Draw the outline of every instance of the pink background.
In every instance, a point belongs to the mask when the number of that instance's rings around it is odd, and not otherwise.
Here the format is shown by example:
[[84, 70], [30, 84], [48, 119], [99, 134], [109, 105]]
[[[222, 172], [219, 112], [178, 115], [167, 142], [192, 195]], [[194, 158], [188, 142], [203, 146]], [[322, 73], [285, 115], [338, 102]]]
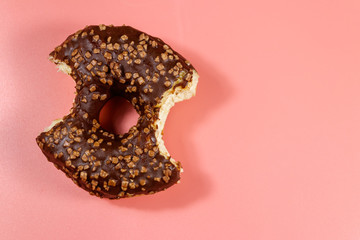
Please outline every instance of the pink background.
[[[360, 239], [360, 4], [358, 0], [284, 0], [264, 1], [188, 0], [69, 1], [20, 1], [0, 0], [0, 7], [0, 197], [0, 239], [255, 239], [294, 239], [333, 239], [350, 240]], [[120, 25], [127, 24], [161, 38], [191, 61], [201, 76], [196, 98], [177, 104], [171, 111], [164, 132], [166, 146], [174, 158], [182, 162], [185, 171], [180, 184], [156, 195], [113, 201], [95, 198], [76, 186], [48, 162], [35, 143], [35, 137], [53, 120], [67, 114], [73, 100], [74, 81], [66, 75], [57, 72], [54, 65], [47, 60], [48, 54], [70, 34], [87, 25], [100, 23]]]

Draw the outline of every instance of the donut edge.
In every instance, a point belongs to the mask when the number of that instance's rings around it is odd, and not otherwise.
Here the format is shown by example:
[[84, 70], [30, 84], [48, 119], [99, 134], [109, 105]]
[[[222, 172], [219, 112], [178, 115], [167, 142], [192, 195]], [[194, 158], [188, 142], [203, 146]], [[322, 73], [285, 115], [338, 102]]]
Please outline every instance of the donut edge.
[[58, 69], [58, 71], [60, 71], [68, 75], [70, 75], [72, 71], [71, 67], [64, 62], [56, 59], [51, 56], [50, 55], [49, 60], [54, 63], [55, 63], [55, 64]]
[[[157, 141], [160, 153], [164, 156], [169, 158], [171, 162], [176, 168], [180, 169], [180, 172], [183, 172], [183, 168], [181, 166], [179, 162], [172, 158], [165, 145], [163, 138], [162, 138], [166, 120], [171, 108], [175, 105], [175, 103], [190, 99], [191, 98], [196, 95], [196, 90], [198, 82], [199, 76], [197, 72], [193, 68], [192, 76], [192, 80], [188, 82], [185, 88], [180, 87], [172, 88], [168, 90], [164, 93], [160, 103], [158, 106], [160, 106], [159, 117], [154, 123], [156, 131], [155, 132], [155, 137]], [[183, 79], [178, 79], [181, 80]]]

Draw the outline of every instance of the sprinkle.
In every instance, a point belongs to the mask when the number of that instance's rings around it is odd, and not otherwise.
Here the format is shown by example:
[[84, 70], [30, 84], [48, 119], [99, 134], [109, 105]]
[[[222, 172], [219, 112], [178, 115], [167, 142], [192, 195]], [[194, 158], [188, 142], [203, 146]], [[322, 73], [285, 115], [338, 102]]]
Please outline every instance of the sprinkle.
[[133, 182], [132, 181], [129, 185], [130, 189], [135, 189], [136, 187], [135, 183]]
[[107, 44], [107, 49], [112, 51], [113, 49], [114, 51], [113, 44], [109, 43], [111, 44]]
[[121, 188], [123, 191], [126, 191], [129, 183], [128, 181], [122, 181]]
[[92, 64], [88, 64], [86, 67], [89, 71], [93, 68], [93, 65]]
[[112, 54], [109, 52], [105, 52], [104, 57], [109, 60], [113, 59], [112, 58]]
[[89, 90], [91, 91], [89, 92], [94, 92], [96, 90], [96, 86], [94, 85], [92, 86], [91, 86]]
[[104, 24], [100, 24], [99, 27], [100, 30], [102, 31], [106, 29], [106, 26]]
[[164, 69], [164, 65], [161, 63], [156, 66], [156, 67], [159, 71]]
[[140, 179], [139, 184], [140, 182], [141, 187], [142, 186], [146, 185], [146, 179]]
[[93, 35], [93, 40], [96, 41], [100, 40], [99, 39], [99, 35], [95, 35], [94, 37]]
[[117, 181], [113, 179], [110, 179], [108, 183], [109, 186], [111, 186], [115, 187], [117, 182]]
[[132, 77], [132, 73], [128, 72], [126, 74], [125, 72], [125, 77], [126, 79], [130, 79]]
[[107, 94], [102, 94], [100, 97], [101, 102], [102, 101], [106, 99], [107, 98]]
[[141, 148], [136, 148], [135, 152], [137, 155], [141, 155], [143, 152]]
[[168, 183], [170, 179], [168, 176], [163, 176], [163, 178], [162, 178], [166, 184], [167, 183]]
[[87, 172], [83, 171], [80, 173], [80, 178], [85, 182], [87, 179]]
[[102, 170], [100, 172], [100, 177], [105, 178], [109, 175], [108, 174], [106, 171]]
[[166, 87], [170, 87], [171, 86], [171, 82], [169, 81], [165, 81], [164, 84]]
[[113, 46], [114, 49], [119, 50], [120, 49], [120, 45], [117, 43], [116, 42]]

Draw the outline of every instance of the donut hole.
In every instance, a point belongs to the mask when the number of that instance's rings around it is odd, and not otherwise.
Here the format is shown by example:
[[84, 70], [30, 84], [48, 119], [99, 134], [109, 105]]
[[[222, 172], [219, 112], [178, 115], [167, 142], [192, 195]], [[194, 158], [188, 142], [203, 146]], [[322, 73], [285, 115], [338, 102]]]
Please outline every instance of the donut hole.
[[123, 98], [119, 96], [115, 96], [108, 101], [100, 111], [99, 119], [101, 127], [110, 132], [117, 134], [123, 134], [129, 131], [132, 126], [136, 125], [139, 116], [138, 114], [130, 102]]

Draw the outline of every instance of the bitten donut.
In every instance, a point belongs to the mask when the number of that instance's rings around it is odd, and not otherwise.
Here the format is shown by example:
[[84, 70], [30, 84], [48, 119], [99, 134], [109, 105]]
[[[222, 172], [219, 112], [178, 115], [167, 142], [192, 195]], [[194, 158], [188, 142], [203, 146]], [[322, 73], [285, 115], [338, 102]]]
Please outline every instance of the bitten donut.
[[[198, 78], [198, 74], [190, 63], [160, 39], [152, 36], [128, 26], [119, 27], [101, 25], [97, 26], [89, 26], [71, 35], [50, 54], [50, 60], [56, 64], [59, 69], [72, 77], [76, 83], [76, 95], [69, 115], [55, 121], [36, 138], [37, 143], [48, 160], [61, 170], [79, 186], [95, 196], [113, 199], [153, 193], [166, 189], [179, 181], [181, 169], [180, 163], [172, 158], [165, 147], [162, 138], [162, 133], [167, 115], [174, 103], [190, 98], [195, 95]], [[128, 132], [122, 135], [111, 133], [102, 128], [99, 122], [99, 113], [106, 102], [114, 96], [120, 96], [128, 100], [140, 115], [136, 125], [130, 128]]]

